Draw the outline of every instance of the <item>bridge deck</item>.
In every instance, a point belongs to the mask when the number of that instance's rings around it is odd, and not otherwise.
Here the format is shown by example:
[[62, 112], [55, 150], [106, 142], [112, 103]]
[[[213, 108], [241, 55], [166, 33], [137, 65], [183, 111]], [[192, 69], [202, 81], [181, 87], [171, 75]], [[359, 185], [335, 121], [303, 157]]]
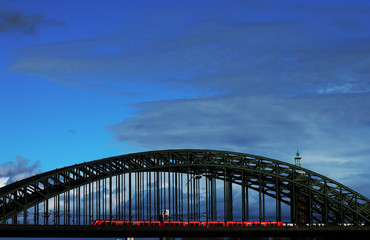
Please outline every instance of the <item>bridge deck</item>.
[[61, 225], [57, 226], [51, 225], [47, 226], [39, 225], [0, 225], [0, 229], [1, 237], [93, 237], [97, 238], [102, 237], [113, 237], [117, 238], [130, 237], [215, 237], [237, 237], [241, 238], [254, 237], [291, 237], [295, 236], [306, 237], [332, 237], [335, 235], [342, 237], [365, 236], [370, 234], [370, 226], [354, 227], [341, 227], [335, 226], [313, 227], [235, 227], [231, 228], [219, 227], [158, 227], [148, 226], [144, 227], [140, 226], [121, 227], [117, 226], [81, 226]]

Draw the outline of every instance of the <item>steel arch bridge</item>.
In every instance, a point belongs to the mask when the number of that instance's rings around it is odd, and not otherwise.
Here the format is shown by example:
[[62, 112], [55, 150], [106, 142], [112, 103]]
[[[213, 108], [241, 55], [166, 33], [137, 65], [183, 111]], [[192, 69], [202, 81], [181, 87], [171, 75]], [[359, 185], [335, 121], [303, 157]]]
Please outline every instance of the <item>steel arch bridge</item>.
[[74, 165], [36, 175], [0, 188], [0, 222], [4, 223], [45, 225], [52, 224], [77, 225], [89, 225], [94, 219], [159, 220], [163, 210], [168, 209], [170, 213], [170, 220], [224, 220], [236, 219], [235, 212], [241, 213], [239, 217], [243, 221], [250, 220], [250, 189], [258, 192], [258, 216], [260, 221], [265, 220], [265, 195], [275, 200], [275, 217], [278, 222], [282, 219], [282, 203], [290, 207], [290, 222], [298, 224], [313, 224], [317, 223], [332, 224], [370, 224], [370, 201], [366, 197], [331, 179], [307, 169], [269, 158], [242, 153], [212, 150], [185, 149], [187, 150], [165, 150], [136, 153], [112, 157]]

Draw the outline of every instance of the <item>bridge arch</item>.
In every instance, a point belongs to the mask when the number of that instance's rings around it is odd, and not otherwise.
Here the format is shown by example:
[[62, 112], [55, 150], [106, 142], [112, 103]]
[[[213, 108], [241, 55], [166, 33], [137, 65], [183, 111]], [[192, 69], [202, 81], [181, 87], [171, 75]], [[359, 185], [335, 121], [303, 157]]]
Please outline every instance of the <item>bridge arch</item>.
[[[337, 224], [350, 223], [357, 224], [370, 222], [370, 200], [347, 187], [329, 178], [309, 170], [277, 160], [249, 154], [214, 150], [184, 149], [186, 150], [163, 150], [129, 154], [82, 163], [58, 169], [33, 176], [0, 188], [0, 222], [4, 223], [10, 219], [14, 222], [19, 214], [27, 216], [27, 209], [34, 207], [35, 219], [38, 212], [38, 206], [44, 203], [44, 211], [47, 216], [48, 199], [54, 198], [54, 203], [59, 205], [61, 195], [70, 202], [69, 192], [79, 189], [73, 196], [77, 208], [82, 207], [78, 198], [89, 192], [95, 191], [96, 195], [90, 195], [90, 201], [97, 197], [98, 187], [100, 196], [100, 182], [104, 180], [104, 192], [101, 198], [104, 205], [105, 216], [110, 219], [114, 218], [112, 199], [113, 191], [120, 192], [125, 188], [117, 183], [127, 180], [130, 194], [128, 201], [128, 215], [131, 220], [133, 212], [138, 216], [146, 211], [135, 207], [142, 205], [140, 198], [150, 203], [142, 204], [147, 208], [156, 208], [147, 210], [146, 217], [159, 218], [161, 210], [167, 206], [171, 211], [179, 213], [181, 201], [186, 201], [187, 219], [196, 217], [195, 209], [201, 200], [197, 179], [203, 178], [206, 185], [205, 199], [207, 220], [213, 220], [217, 214], [215, 207], [216, 195], [215, 182], [221, 180], [224, 184], [224, 220], [232, 220], [232, 186], [236, 184], [241, 187], [241, 202], [242, 220], [248, 220], [248, 188], [259, 192], [259, 203], [260, 221], [262, 208], [261, 196], [270, 196], [276, 200], [276, 220], [281, 220], [281, 202], [291, 206], [291, 221], [297, 223], [316, 223]], [[133, 191], [139, 199], [134, 205], [130, 196]], [[147, 187], [131, 189], [134, 180], [135, 186], [140, 186], [147, 182]], [[100, 211], [100, 199], [95, 211]], [[166, 181], [167, 187], [158, 186]], [[56, 224], [61, 216], [56, 216]], [[67, 202], [63, 207], [68, 210]], [[182, 213], [181, 217], [186, 219], [186, 216]], [[119, 177], [123, 174], [130, 177]], [[87, 203], [83, 211], [87, 211]], [[48, 224], [48, 220], [44, 220], [44, 224]], [[184, 190], [188, 195], [184, 197]], [[197, 212], [199, 218], [201, 211]], [[122, 198], [116, 202], [122, 202]], [[136, 209], [132, 209], [133, 204]], [[134, 179], [131, 174], [135, 175]]]

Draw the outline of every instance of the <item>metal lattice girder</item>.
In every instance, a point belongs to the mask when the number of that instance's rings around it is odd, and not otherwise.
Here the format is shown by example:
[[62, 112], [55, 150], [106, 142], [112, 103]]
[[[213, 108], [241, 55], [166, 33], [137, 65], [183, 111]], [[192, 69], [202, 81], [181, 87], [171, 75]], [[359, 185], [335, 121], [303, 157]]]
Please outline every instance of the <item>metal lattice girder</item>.
[[170, 172], [201, 174], [212, 172], [212, 178], [230, 181], [235, 184], [247, 184], [248, 188], [262, 192], [267, 195], [289, 205], [294, 205], [302, 201], [293, 197], [296, 190], [309, 201], [311, 212], [310, 221], [314, 220], [326, 222], [361, 222], [370, 223], [370, 201], [362, 195], [335, 181], [312, 171], [297, 166], [273, 159], [248, 154], [213, 150], [190, 150], [169, 150], [153, 151], [123, 155], [74, 165], [36, 175], [0, 188], [0, 222], [4, 222], [8, 219], [42, 202], [71, 190], [99, 180], [126, 173], [150, 171]]

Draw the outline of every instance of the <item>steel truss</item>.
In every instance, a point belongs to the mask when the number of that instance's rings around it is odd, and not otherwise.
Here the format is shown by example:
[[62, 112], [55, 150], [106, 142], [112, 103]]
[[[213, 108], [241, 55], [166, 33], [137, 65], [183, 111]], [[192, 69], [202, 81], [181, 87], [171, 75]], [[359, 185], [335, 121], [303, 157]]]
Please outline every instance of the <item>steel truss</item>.
[[[74, 165], [36, 175], [0, 188], [0, 223], [6, 223], [10, 218], [13, 223], [17, 223], [17, 216], [23, 216], [23, 223], [27, 224], [29, 212], [33, 208], [33, 224], [65, 224], [84, 225], [89, 224], [94, 219], [136, 219], [159, 220], [163, 209], [170, 209], [170, 220], [197, 220], [203, 217], [208, 221], [217, 219], [216, 180], [224, 182], [224, 220], [233, 220], [233, 186], [241, 186], [241, 197], [240, 201], [243, 221], [249, 221], [249, 190], [256, 190], [259, 195], [259, 217], [261, 222], [265, 217], [265, 195], [276, 199], [276, 220], [281, 222], [281, 203], [290, 205], [292, 223], [358, 224], [370, 222], [370, 201], [362, 195], [335, 181], [312, 171], [285, 162], [249, 154], [211, 150], [169, 150], [153, 151], [123, 155]], [[200, 202], [205, 202], [205, 215], [201, 211]], [[49, 216], [52, 208], [54, 216]]]

